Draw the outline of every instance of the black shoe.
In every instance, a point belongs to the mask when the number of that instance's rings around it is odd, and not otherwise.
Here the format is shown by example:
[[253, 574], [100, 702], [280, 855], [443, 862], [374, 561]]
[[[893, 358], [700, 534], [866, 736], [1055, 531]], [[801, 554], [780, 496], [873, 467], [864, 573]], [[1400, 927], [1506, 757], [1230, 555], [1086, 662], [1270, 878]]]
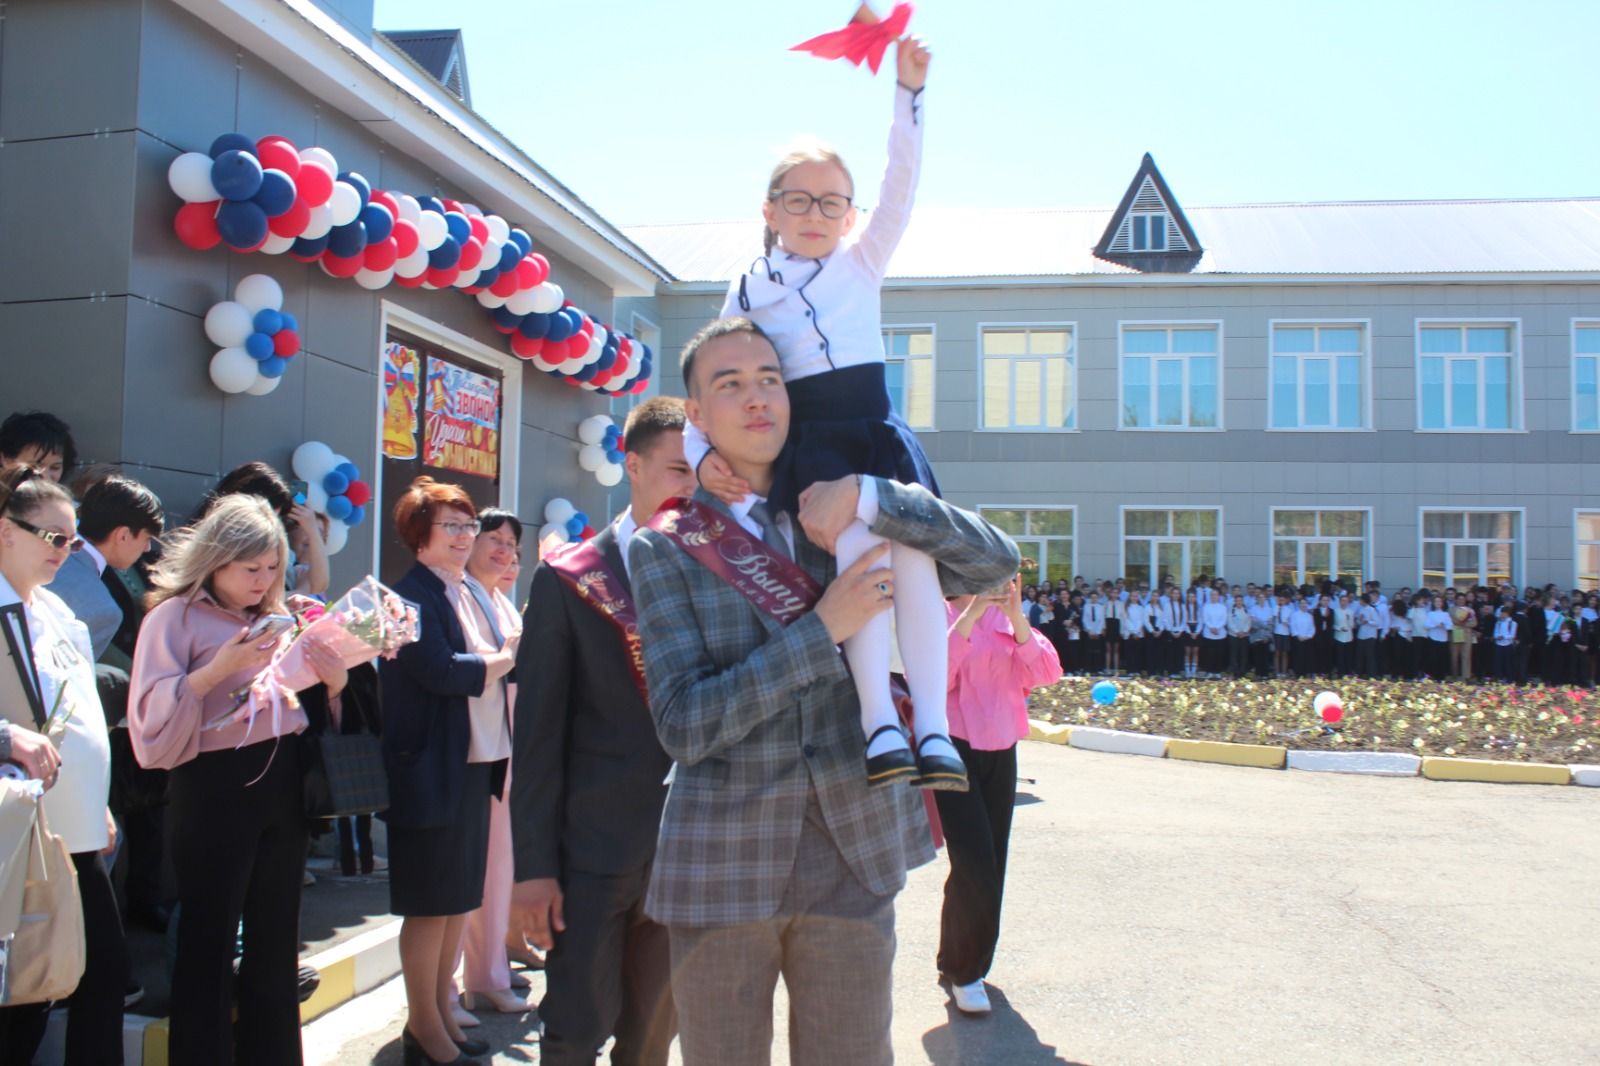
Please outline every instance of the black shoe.
[[402, 1056], [403, 1066], [482, 1066], [477, 1058], [468, 1059], [464, 1054], [458, 1054], [454, 1059], [441, 1061], [432, 1059], [408, 1029], [402, 1029]]
[[171, 909], [159, 904], [144, 904], [140, 905], [131, 905], [128, 910], [126, 924], [137, 925], [163, 934], [167, 931], [171, 918]]
[[305, 1003], [315, 993], [320, 984], [320, 975], [315, 968], [308, 966], [299, 966], [297, 977], [299, 1003]]
[[[917, 763], [908, 747], [900, 747], [866, 758], [866, 775], [869, 788], [885, 787], [898, 781], [914, 777], [917, 773]], [[866, 743], [869, 748], [875, 739], [886, 732], [893, 732], [904, 736], [904, 731], [897, 725], [885, 725], [875, 731]]]
[[949, 738], [939, 734], [930, 734], [919, 741], [916, 762], [917, 775], [912, 784], [925, 789], [964, 792], [968, 790], [968, 780], [965, 765], [961, 760], [947, 756], [923, 754], [921, 749], [930, 740], [937, 737], [949, 744]]
[[453, 1042], [462, 1053], [469, 1056], [483, 1056], [489, 1053], [491, 1046], [487, 1041], [475, 1038], [467, 1038]]

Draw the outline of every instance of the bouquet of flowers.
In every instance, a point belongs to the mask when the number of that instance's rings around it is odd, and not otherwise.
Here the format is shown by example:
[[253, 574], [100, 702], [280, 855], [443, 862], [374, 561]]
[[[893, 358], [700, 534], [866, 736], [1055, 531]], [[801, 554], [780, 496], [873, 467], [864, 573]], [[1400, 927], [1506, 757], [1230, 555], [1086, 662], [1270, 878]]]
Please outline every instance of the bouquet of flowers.
[[301, 624], [294, 638], [278, 659], [274, 673], [284, 688], [294, 692], [317, 684], [319, 680], [306, 657], [306, 641], [314, 639], [337, 651], [345, 667], [353, 667], [377, 657], [392, 658], [401, 647], [417, 640], [420, 635], [419, 609], [372, 577], [368, 576], [327, 608], [316, 607], [300, 615]]

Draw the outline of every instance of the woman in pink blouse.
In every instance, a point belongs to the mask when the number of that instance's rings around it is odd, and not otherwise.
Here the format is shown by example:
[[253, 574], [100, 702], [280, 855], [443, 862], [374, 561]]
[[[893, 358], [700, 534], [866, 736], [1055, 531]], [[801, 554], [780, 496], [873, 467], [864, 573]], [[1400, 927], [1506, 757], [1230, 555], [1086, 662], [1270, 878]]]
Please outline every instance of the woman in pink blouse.
[[[170, 769], [168, 831], [179, 904], [168, 1059], [175, 1066], [226, 1066], [231, 1063], [291, 1066], [302, 1061], [298, 993], [299, 905], [307, 832], [303, 811], [299, 745], [290, 738], [308, 723], [295, 695], [275, 681], [268, 663], [289, 633], [270, 617], [282, 613], [287, 537], [278, 515], [261, 498], [237, 494], [221, 497], [200, 522], [170, 539], [163, 560], [152, 574], [151, 607], [142, 624], [131, 673], [128, 719], [134, 753], [144, 767]], [[347, 679], [337, 655], [315, 648], [310, 660], [332, 699], [341, 693]], [[236, 983], [231, 959], [242, 916], [243, 944]], [[237, 1003], [237, 1053], [231, 1013]]]
[[1028, 734], [1027, 698], [1030, 690], [1059, 681], [1063, 671], [1056, 651], [1047, 639], [1028, 625], [1017, 577], [993, 594], [955, 599], [949, 603], [949, 715], [951, 735], [968, 771], [969, 791], [935, 793], [951, 868], [945, 889], [937, 964], [957, 1007], [966, 1014], [984, 1014], [991, 1008], [982, 980], [992, 963], [997, 941], [1017, 775], [1016, 742]]

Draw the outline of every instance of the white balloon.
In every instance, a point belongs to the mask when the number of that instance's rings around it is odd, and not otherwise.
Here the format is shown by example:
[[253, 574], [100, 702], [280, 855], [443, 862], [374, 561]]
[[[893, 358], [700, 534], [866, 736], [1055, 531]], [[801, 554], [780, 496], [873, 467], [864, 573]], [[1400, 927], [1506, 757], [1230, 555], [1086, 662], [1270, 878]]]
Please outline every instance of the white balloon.
[[542, 313], [551, 313], [561, 308], [564, 300], [564, 294], [561, 287], [551, 282], [547, 281], [529, 291], [534, 294], [532, 310]]
[[579, 424], [578, 435], [581, 442], [586, 445], [592, 445], [599, 444], [603, 441], [607, 427], [612, 424], [610, 417], [603, 415], [596, 415], [585, 419]]
[[258, 375], [257, 362], [240, 347], [228, 347], [220, 350], [213, 356], [209, 366], [210, 377], [214, 385], [223, 392], [233, 394], [244, 392], [254, 384]]
[[448, 236], [448, 229], [444, 216], [435, 211], [421, 211], [417, 226], [419, 233], [419, 247], [424, 250], [431, 251], [439, 247]]
[[609, 338], [609, 333], [603, 326], [596, 322], [594, 326], [593, 339], [603, 347], [607, 342]]
[[537, 291], [524, 289], [515, 291], [512, 296], [507, 299], [505, 306], [513, 312], [519, 315], [526, 315], [534, 312], [538, 300]]
[[490, 237], [497, 245], [504, 245], [509, 235], [509, 225], [503, 217], [493, 214], [484, 215], [485, 224], [488, 228]]
[[274, 391], [283, 379], [283, 375], [272, 377], [260, 374], [258, 369], [257, 380], [245, 390], [249, 395], [256, 396], [266, 395]]
[[596, 337], [591, 337], [588, 351], [583, 359], [584, 365], [592, 365], [598, 362], [603, 356], [603, 346]]
[[308, 240], [316, 240], [328, 234], [333, 226], [333, 216], [332, 207], [325, 203], [310, 209], [309, 221], [299, 236]]
[[476, 299], [485, 309], [495, 309], [506, 304], [508, 298], [498, 295], [489, 289], [485, 289], [476, 294]]
[[538, 535], [538, 543], [543, 547], [549, 542], [559, 545], [568, 543], [570, 539], [563, 524], [552, 523], [542, 526]]
[[363, 267], [354, 277], [357, 284], [366, 289], [375, 291], [383, 288], [391, 282], [396, 274], [393, 268], [382, 271], [374, 271]]
[[321, 485], [320, 480], [312, 482], [307, 478], [306, 503], [314, 512], [326, 514], [329, 500], [328, 495]]
[[334, 461], [333, 466], [328, 469], [332, 470], [338, 466], [347, 464], [351, 465], [355, 465], [347, 456], [335, 452], [333, 457]]
[[622, 480], [624, 469], [621, 464], [608, 463], [595, 473], [599, 484], [606, 487], [614, 487]]
[[474, 269], [469, 271], [463, 271], [459, 273], [456, 279], [452, 284], [453, 287], [465, 289], [475, 284], [481, 272], [480, 270]]
[[414, 278], [427, 272], [430, 264], [427, 251], [419, 249], [408, 257], [397, 260], [394, 270], [397, 276], [408, 278]]
[[597, 471], [607, 462], [605, 449], [599, 443], [585, 445], [579, 450], [578, 463], [583, 470], [591, 472]]
[[210, 202], [222, 198], [214, 186], [211, 177], [213, 161], [209, 155], [199, 152], [189, 152], [180, 155], [170, 164], [167, 177], [173, 192], [187, 202]]
[[344, 522], [330, 519], [326, 541], [326, 551], [329, 556], [338, 554], [346, 545], [348, 539], [350, 527]]
[[270, 233], [259, 250], [263, 253], [275, 255], [287, 252], [295, 242], [295, 238]]
[[319, 487], [324, 477], [337, 465], [332, 449], [324, 442], [312, 440], [303, 443], [295, 449], [291, 459], [291, 468], [297, 477]]
[[224, 301], [213, 306], [207, 313], [204, 320], [204, 330], [209, 340], [220, 348], [241, 346], [254, 330], [252, 312], [240, 303], [231, 301]]
[[567, 498], [557, 497], [547, 503], [544, 510], [544, 516], [547, 522], [563, 526], [576, 512], [576, 508]]
[[339, 167], [334, 156], [324, 148], [314, 146], [299, 150], [299, 155], [302, 161], [319, 163], [326, 167], [331, 175], [339, 174]]
[[276, 280], [265, 274], [251, 274], [239, 280], [235, 287], [235, 299], [253, 314], [264, 309], [281, 310], [284, 298], [282, 288]]
[[418, 200], [408, 194], [394, 194], [399, 210], [399, 217], [408, 221], [415, 225], [420, 218], [421, 210]]
[[540, 355], [535, 355], [530, 361], [537, 369], [547, 373], [555, 369], [558, 364], [553, 363], [546, 360]]
[[336, 181], [328, 205], [332, 209], [333, 226], [344, 226], [356, 220], [362, 208], [360, 195], [354, 187], [344, 182]]

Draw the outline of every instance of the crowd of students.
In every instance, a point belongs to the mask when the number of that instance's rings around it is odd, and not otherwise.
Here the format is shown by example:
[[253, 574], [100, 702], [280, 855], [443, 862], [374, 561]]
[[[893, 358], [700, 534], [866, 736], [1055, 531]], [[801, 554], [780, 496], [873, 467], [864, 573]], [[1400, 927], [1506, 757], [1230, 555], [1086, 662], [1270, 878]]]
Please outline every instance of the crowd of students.
[[1155, 588], [1121, 579], [1088, 582], [1082, 576], [1024, 588], [1031, 623], [1054, 642], [1068, 675], [1138, 674], [1165, 677], [1353, 677], [1407, 679], [1447, 679], [1592, 687], [1600, 670], [1600, 593], [1546, 586], [1400, 589], [1391, 597], [1373, 580], [1357, 589], [1331, 580], [1314, 585], [1233, 584], [1201, 575], [1187, 589], [1165, 579]]

